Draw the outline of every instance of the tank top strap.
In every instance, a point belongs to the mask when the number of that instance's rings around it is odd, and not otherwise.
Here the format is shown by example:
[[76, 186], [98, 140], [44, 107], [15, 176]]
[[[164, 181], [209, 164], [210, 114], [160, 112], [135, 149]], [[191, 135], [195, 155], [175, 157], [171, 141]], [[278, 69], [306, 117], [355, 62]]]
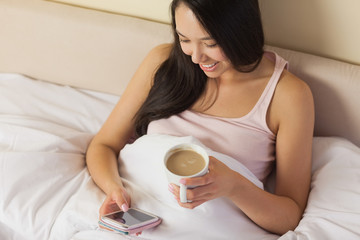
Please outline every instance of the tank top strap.
[[275, 89], [280, 78], [283, 72], [283, 70], [288, 68], [288, 62], [281, 57], [277, 54], [273, 52], [265, 52], [265, 56], [274, 61], [275, 65], [274, 72], [269, 81], [264, 92], [264, 97], [262, 100], [262, 104], [264, 104], [266, 109], [267, 109], [272, 99]]
[[259, 125], [268, 132], [271, 133], [271, 132], [267, 125], [266, 117], [269, 105], [272, 100], [277, 84], [282, 74], [283, 70], [288, 68], [288, 62], [274, 52], [265, 52], [265, 57], [271, 60], [275, 63], [274, 71], [259, 100], [255, 108], [251, 117], [252, 121], [254, 121], [254, 124]]

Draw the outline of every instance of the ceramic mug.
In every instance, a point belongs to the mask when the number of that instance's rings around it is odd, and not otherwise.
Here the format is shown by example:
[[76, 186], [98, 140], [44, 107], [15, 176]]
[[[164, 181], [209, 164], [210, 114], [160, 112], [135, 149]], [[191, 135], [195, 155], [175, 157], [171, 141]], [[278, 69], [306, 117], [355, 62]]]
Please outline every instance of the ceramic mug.
[[182, 144], [176, 145], [169, 149], [166, 153], [164, 159], [164, 163], [165, 169], [169, 183], [174, 183], [180, 187], [180, 202], [184, 203], [188, 202], [187, 198], [186, 193], [187, 188], [193, 188], [197, 186], [186, 186], [180, 183], [180, 179], [184, 178], [188, 178], [197, 177], [205, 175], [208, 171], [209, 157], [207, 153], [204, 148], [196, 144], [188, 143], [184, 143]]

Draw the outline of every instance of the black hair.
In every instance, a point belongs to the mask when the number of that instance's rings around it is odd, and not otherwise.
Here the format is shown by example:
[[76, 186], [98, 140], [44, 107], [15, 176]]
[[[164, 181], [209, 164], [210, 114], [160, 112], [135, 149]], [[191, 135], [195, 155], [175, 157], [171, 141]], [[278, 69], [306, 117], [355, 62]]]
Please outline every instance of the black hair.
[[259, 7], [257, 0], [173, 0], [171, 4], [172, 25], [174, 40], [170, 54], [167, 60], [162, 63], [155, 74], [152, 87], [147, 98], [135, 117], [135, 132], [138, 137], [146, 134], [148, 125], [151, 121], [169, 117], [172, 115], [177, 114], [191, 107], [202, 94], [204, 91], [208, 78], [198, 65], [193, 63], [190, 56], [183, 53], [180, 44], [178, 36], [176, 32], [175, 11], [178, 6], [182, 3], [186, 5], [194, 14], [200, 23], [215, 41], [235, 68], [241, 72], [251, 72], [257, 67], [261, 60], [263, 53], [264, 37]]

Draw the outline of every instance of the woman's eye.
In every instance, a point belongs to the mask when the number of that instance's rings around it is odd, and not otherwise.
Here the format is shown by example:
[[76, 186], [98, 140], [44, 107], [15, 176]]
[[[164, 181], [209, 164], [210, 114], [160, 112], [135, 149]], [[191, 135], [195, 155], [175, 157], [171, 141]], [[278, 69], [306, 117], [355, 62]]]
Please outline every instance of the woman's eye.
[[190, 41], [185, 39], [184, 39], [180, 39], [178, 40], [182, 43], [186, 43]]
[[213, 43], [215, 44], [206, 44], [205, 43], [206, 47], [212, 48], [217, 46], [217, 43]]

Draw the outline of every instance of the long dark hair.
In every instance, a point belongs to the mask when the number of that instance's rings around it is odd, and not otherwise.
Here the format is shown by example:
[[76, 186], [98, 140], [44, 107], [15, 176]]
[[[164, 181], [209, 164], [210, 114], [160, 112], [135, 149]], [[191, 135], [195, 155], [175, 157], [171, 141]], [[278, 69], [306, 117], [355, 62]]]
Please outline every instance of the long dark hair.
[[174, 37], [174, 42], [169, 57], [159, 68], [155, 74], [152, 87], [147, 98], [135, 117], [135, 130], [137, 137], [146, 134], [149, 123], [154, 120], [170, 117], [172, 115], [177, 114], [191, 107], [204, 91], [207, 81], [207, 77], [197, 64], [193, 63], [190, 56], [184, 54], [181, 48], [178, 36], [176, 32], [175, 11], [179, 4], [183, 3], [190, 8], [204, 28], [221, 48], [226, 56], [237, 70], [243, 72], [251, 72], [257, 67], [261, 60], [263, 53], [264, 37], [259, 7], [258, 0], [173, 0], [171, 4], [172, 26]]

